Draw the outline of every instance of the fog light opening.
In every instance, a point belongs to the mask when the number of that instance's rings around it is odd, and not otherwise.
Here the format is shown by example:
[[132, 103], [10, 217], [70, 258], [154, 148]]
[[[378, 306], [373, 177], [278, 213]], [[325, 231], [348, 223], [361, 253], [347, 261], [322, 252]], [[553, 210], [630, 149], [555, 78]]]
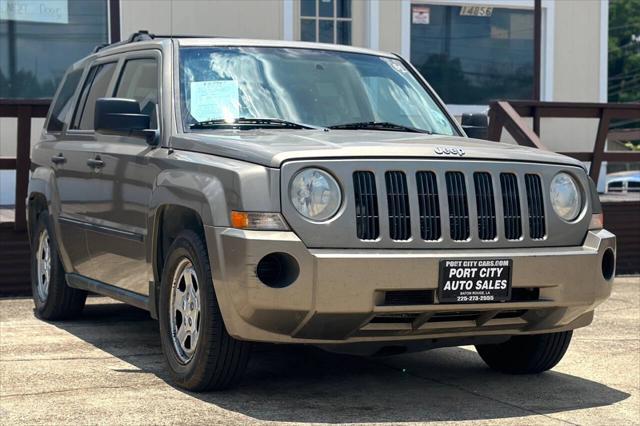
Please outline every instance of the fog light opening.
[[610, 280], [614, 277], [615, 269], [615, 256], [614, 252], [611, 248], [607, 248], [604, 253], [602, 260], [602, 273], [605, 280]]
[[299, 277], [299, 265], [294, 257], [286, 253], [278, 252], [274, 252], [263, 257], [259, 262], [256, 268], [256, 274], [259, 280], [264, 284], [273, 288], [283, 288], [292, 284]]

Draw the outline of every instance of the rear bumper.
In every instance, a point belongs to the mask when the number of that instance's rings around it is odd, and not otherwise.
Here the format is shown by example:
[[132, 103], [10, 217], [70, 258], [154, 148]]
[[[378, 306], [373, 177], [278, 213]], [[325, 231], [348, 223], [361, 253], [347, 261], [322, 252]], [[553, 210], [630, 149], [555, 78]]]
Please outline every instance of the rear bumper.
[[[606, 250], [615, 250], [615, 236], [605, 230], [589, 232], [582, 246], [526, 249], [466, 250], [401, 250], [307, 249], [293, 232], [244, 231], [226, 228], [206, 227], [206, 234], [214, 275], [214, 284], [226, 327], [232, 336], [243, 340], [290, 343], [334, 344], [490, 336], [541, 333], [568, 330], [588, 325], [593, 317], [593, 310], [610, 295], [612, 279], [606, 280], [602, 273], [602, 259]], [[433, 302], [417, 299], [419, 304], [385, 305], [386, 292], [413, 290], [422, 290], [422, 295], [435, 294], [438, 286], [439, 260], [444, 259], [466, 259], [513, 258], [512, 284], [520, 300], [502, 303], [462, 304], [437, 304], [437, 295]], [[294, 283], [284, 288], [269, 288], [256, 277], [256, 266], [262, 257], [273, 252], [284, 252], [294, 257], [299, 264], [299, 276]], [[401, 303], [416, 303], [409, 298]], [[540, 296], [531, 301], [532, 294]]]

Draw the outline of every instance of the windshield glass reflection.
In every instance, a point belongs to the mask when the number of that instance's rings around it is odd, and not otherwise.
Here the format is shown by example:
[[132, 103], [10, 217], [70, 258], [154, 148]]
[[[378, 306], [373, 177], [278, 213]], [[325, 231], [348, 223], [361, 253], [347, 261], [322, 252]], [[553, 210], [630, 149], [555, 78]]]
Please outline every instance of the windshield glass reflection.
[[[328, 127], [356, 123], [384, 123], [384, 126], [369, 127], [378, 130], [393, 130], [402, 131], [401, 127], [448, 135], [458, 134], [447, 117], [428, 93], [399, 60], [379, 56], [335, 51], [289, 48], [240, 47], [210, 48], [188, 47], [180, 50], [180, 99], [184, 128], [188, 130], [199, 122], [198, 129], [207, 129], [201, 124], [209, 122], [213, 128], [249, 119], [272, 119], [321, 127]], [[356, 130], [362, 126], [344, 127]]]

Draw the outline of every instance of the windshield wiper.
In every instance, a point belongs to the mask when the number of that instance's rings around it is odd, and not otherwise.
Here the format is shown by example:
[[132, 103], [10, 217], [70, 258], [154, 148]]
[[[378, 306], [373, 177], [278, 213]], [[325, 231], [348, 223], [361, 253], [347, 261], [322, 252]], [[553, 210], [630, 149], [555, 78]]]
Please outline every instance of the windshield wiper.
[[255, 118], [239, 117], [231, 121], [224, 119], [219, 119], [203, 121], [191, 124], [189, 129], [207, 129], [223, 127], [229, 127], [241, 129], [244, 128], [282, 128], [303, 129], [324, 130], [323, 128], [311, 125], [289, 121], [277, 118]]
[[401, 131], [419, 133], [433, 134], [433, 132], [399, 124], [388, 122], [381, 122], [372, 121], [368, 122], [361, 122], [347, 123], [329, 126], [327, 127], [330, 129], [359, 130], [367, 129], [372, 130]]

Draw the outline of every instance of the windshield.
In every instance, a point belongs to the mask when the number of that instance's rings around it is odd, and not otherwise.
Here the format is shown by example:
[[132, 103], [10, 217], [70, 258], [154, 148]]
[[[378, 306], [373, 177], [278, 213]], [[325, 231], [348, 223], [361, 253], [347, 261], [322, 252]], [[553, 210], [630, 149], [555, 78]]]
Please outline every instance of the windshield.
[[239, 47], [209, 48], [188, 47], [180, 49], [180, 101], [184, 128], [193, 130], [224, 127], [225, 123], [244, 123], [252, 119], [272, 119], [298, 126], [333, 127], [348, 129], [373, 128], [379, 130], [409, 130], [456, 136], [457, 131], [430, 95], [399, 60], [372, 55], [334, 51], [291, 48]]

